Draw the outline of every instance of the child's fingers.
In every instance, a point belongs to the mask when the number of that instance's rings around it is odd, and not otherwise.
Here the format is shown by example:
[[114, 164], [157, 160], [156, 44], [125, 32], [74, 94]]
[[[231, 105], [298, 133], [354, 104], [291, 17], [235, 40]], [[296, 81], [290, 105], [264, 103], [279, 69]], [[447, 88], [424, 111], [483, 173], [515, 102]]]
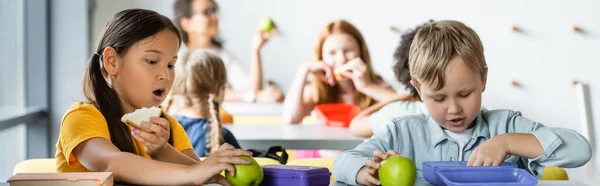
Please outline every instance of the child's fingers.
[[137, 130], [133, 130], [132, 134], [133, 133], [149, 142], [153, 144], [153, 143], [158, 141], [158, 137], [153, 133], [146, 132], [139, 130], [135, 129]]
[[353, 64], [352, 65], [351, 61], [347, 62], [346, 64], [339, 66], [335, 68], [334, 72], [338, 73], [342, 73], [347, 71], [351, 71], [353, 67], [352, 68]]
[[152, 142], [144, 137], [141, 136], [140, 133], [144, 133], [148, 134], [145, 132], [137, 130], [133, 130], [132, 133], [131, 133], [133, 137], [141, 143], [145, 145], [146, 146], [150, 145], [151, 143], [152, 145]]
[[473, 164], [477, 158], [476, 158], [478, 153], [477, 150], [478, 149], [475, 149], [469, 158], [467, 162], [467, 166], [473, 166]]
[[160, 131], [161, 127], [156, 124], [152, 123], [148, 121], [142, 121], [139, 126], [134, 126], [142, 131], [150, 133], [157, 133], [155, 132]]
[[500, 166], [502, 164], [503, 160], [497, 160], [493, 162], [492, 165], [493, 166]]
[[365, 163], [365, 164], [367, 167], [368, 168], [379, 169], [380, 165], [380, 164], [371, 160], [367, 160]]
[[140, 125], [135, 124], [129, 121], [128, 121], [125, 123], [133, 128], [135, 128], [143, 131], [150, 132], [152, 131], [149, 129], [148, 128], [146, 125], [142, 125], [143, 121], [141, 124], [140, 122]]
[[473, 166], [474, 163], [476, 159], [475, 155], [472, 155], [467, 162], [467, 166]]
[[374, 185], [380, 185], [380, 181], [371, 174], [369, 174], [366, 178], [368, 182]]
[[323, 65], [324, 68], [321, 68], [324, 70], [325, 74], [325, 76], [326, 82], [333, 86], [335, 83], [335, 77], [334, 77], [332, 69]]
[[145, 136], [146, 138], [152, 141], [156, 140], [154, 139], [149, 139], [152, 138], [148, 135], [153, 135], [158, 138], [159, 137], [166, 138], [167, 140], [170, 134], [169, 127], [166, 129], [160, 124], [149, 122], [142, 122], [147, 128], [147, 130], [143, 130], [143, 131], [147, 131], [146, 133], [150, 134]]
[[218, 151], [233, 150], [235, 149], [235, 147], [227, 143], [225, 143], [219, 147]]
[[142, 137], [134, 132], [132, 132], [132, 136], [146, 147], [146, 148], [151, 149], [156, 149], [156, 147], [157, 145], [146, 139]]
[[263, 34], [263, 38], [269, 39], [275, 34], [276, 30], [277, 29], [272, 29], [272, 30], [268, 32]]
[[482, 166], [491, 166], [493, 164], [493, 160], [489, 158], [485, 158], [483, 162]]
[[484, 158], [479, 157], [475, 158], [475, 159], [472, 165], [470, 166], [482, 166], [484, 162], [483, 159]]
[[152, 117], [148, 120], [150, 120], [150, 122], [156, 124], [160, 127], [167, 131], [170, 131], [170, 124], [168, 120], [164, 118], [158, 117]]
[[345, 71], [341, 73], [339, 73], [339, 74], [346, 78], [352, 79], [353, 75], [354, 76], [352, 72], [350, 71]]
[[363, 62], [361, 58], [358, 57], [356, 58], [351, 61], [353, 65], [352, 66], [352, 70], [357, 72], [361, 72], [361, 73], [366, 71], [366, 66], [364, 62]]
[[386, 153], [388, 156], [397, 156], [400, 154], [398, 152], [394, 150], [391, 150]]
[[317, 72], [319, 73], [314, 73], [315, 78], [316, 77], [323, 82], [328, 83], [329, 85], [329, 81], [326, 76], [323, 72]]
[[250, 164], [250, 161], [239, 157], [219, 157], [218, 160], [219, 163], [238, 164]]
[[233, 165], [226, 163], [220, 163], [216, 166], [218, 166], [219, 170], [220, 173], [221, 171], [226, 170], [230, 172], [231, 176], [235, 176], [235, 169]]
[[386, 154], [383, 152], [379, 150], [378, 150], [374, 152], [373, 153], [373, 161], [377, 162], [381, 162], [381, 161], [386, 159], [387, 158], [387, 154]]
[[245, 150], [237, 149], [234, 149], [230, 150], [225, 150], [218, 153], [218, 156], [221, 157], [235, 157], [246, 156], [250, 156], [253, 154], [250, 152]]
[[219, 175], [217, 175], [215, 179], [216, 179], [215, 183], [216, 183], [223, 186], [230, 186], [230, 184], [223, 176]]
[[377, 175], [378, 171], [378, 169], [367, 167], [367, 173], [369, 173], [371, 175]]

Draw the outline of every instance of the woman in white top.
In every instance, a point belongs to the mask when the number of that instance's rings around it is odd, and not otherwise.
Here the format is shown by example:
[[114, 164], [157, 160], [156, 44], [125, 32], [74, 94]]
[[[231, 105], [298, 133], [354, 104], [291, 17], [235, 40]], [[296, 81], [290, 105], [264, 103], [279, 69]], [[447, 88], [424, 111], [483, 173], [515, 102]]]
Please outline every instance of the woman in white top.
[[214, 0], [177, 0], [174, 7], [176, 20], [174, 21], [181, 30], [184, 42], [188, 49], [195, 49], [199, 48], [215, 50], [219, 54], [226, 66], [229, 86], [226, 91], [225, 97], [225, 101], [237, 102], [242, 101], [264, 103], [282, 102], [284, 97], [282, 92], [277, 88], [270, 86], [263, 90], [263, 80], [260, 51], [263, 45], [270, 39], [274, 32], [266, 33], [257, 30], [252, 42], [251, 63], [250, 74], [248, 75], [246, 71], [237, 59], [223, 50], [222, 42], [217, 38], [218, 32], [218, 6]]

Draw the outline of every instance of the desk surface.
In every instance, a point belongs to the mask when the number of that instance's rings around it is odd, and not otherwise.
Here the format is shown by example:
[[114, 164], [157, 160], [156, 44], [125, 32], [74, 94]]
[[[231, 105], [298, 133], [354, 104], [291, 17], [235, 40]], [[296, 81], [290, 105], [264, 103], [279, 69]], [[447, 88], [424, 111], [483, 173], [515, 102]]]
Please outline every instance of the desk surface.
[[[586, 185], [578, 181], [573, 180], [563, 181], [554, 181], [544, 180], [540, 180], [536, 186], [584, 186]], [[414, 184], [416, 185], [414, 186], [432, 186], [434, 185], [427, 183], [429, 182], [418, 182]], [[334, 182], [333, 182], [329, 185], [332, 186], [346, 186], [345, 184]], [[216, 184], [210, 184], [207, 186], [219, 186]]]
[[282, 114], [283, 106], [281, 103], [265, 104], [250, 103], [238, 102], [224, 102], [222, 105], [223, 108], [233, 116], [279, 116]]
[[270, 146], [281, 145], [285, 148], [290, 149], [323, 149], [344, 150], [354, 148], [365, 140], [366, 138], [353, 136], [350, 131], [346, 128], [329, 127], [322, 125], [298, 125], [282, 124], [280, 125], [225, 125], [224, 127], [230, 130], [244, 148], [267, 148]]
[[[540, 180], [536, 186], [584, 186], [586, 185], [578, 181], [573, 180], [563, 181], [554, 181], [544, 180]], [[425, 181], [426, 182], [419, 182], [415, 183], [415, 186], [433, 186], [433, 185]], [[331, 186], [345, 186], [347, 185], [340, 183], [334, 182], [329, 185]]]
[[[540, 180], [537, 185], [538, 186], [584, 186], [586, 185], [578, 181], [573, 180], [563, 181], [554, 181], [544, 180]], [[426, 182], [419, 182], [414, 184], [416, 185], [414, 186], [432, 186], [432, 185]], [[331, 186], [345, 186], [345, 184], [334, 182], [329, 185]], [[4, 182], [0, 182], [0, 186], [8, 186], [11, 184]], [[217, 184], [208, 184], [204, 186], [220, 186]], [[126, 185], [120, 184], [115, 184], [115, 186], [124, 186]]]

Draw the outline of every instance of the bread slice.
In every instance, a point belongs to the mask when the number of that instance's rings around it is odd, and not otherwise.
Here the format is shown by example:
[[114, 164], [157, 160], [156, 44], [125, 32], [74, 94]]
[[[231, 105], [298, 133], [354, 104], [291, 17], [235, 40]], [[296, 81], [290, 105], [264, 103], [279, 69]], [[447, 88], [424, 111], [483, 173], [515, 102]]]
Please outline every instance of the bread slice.
[[150, 117], [158, 117], [161, 115], [162, 111], [159, 107], [155, 107], [147, 108], [144, 107], [140, 109], [136, 109], [134, 112], [130, 113], [124, 115], [121, 119], [122, 122], [127, 124], [132, 125], [137, 128], [141, 127], [141, 122], [145, 121], [149, 121]]
[[343, 66], [335, 68], [333, 72], [334, 78], [338, 81], [342, 80], [345, 77], [341, 75], [341, 74], [345, 72], [349, 72], [350, 70]]
[[339, 73], [334, 72], [333, 74], [336, 81], [338, 81], [342, 80], [343, 76]]

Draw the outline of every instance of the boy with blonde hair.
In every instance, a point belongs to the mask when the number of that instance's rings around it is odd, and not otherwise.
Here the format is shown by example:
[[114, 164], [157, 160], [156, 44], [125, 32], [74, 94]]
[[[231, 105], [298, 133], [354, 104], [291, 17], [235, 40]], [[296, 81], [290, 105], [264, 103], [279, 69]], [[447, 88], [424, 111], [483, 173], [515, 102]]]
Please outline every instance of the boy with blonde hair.
[[481, 108], [481, 98], [485, 88], [487, 76], [487, 66], [485, 60], [483, 46], [477, 34], [469, 27], [460, 22], [447, 20], [433, 23], [422, 27], [418, 32], [411, 46], [409, 57], [409, 65], [413, 84], [427, 107], [430, 115], [414, 115], [394, 118], [384, 134], [374, 136], [354, 149], [345, 152], [334, 162], [333, 173], [336, 180], [349, 184], [380, 185], [377, 174], [381, 161], [392, 155], [400, 155], [410, 158], [417, 166], [417, 182], [423, 180], [421, 163], [425, 161], [468, 161], [468, 166], [498, 166], [504, 161], [514, 163], [537, 177], [541, 177], [545, 166], [556, 166], [570, 168], [582, 166], [591, 159], [591, 147], [585, 138], [573, 130], [548, 127], [521, 116], [520, 112], [508, 110], [486, 110]]

